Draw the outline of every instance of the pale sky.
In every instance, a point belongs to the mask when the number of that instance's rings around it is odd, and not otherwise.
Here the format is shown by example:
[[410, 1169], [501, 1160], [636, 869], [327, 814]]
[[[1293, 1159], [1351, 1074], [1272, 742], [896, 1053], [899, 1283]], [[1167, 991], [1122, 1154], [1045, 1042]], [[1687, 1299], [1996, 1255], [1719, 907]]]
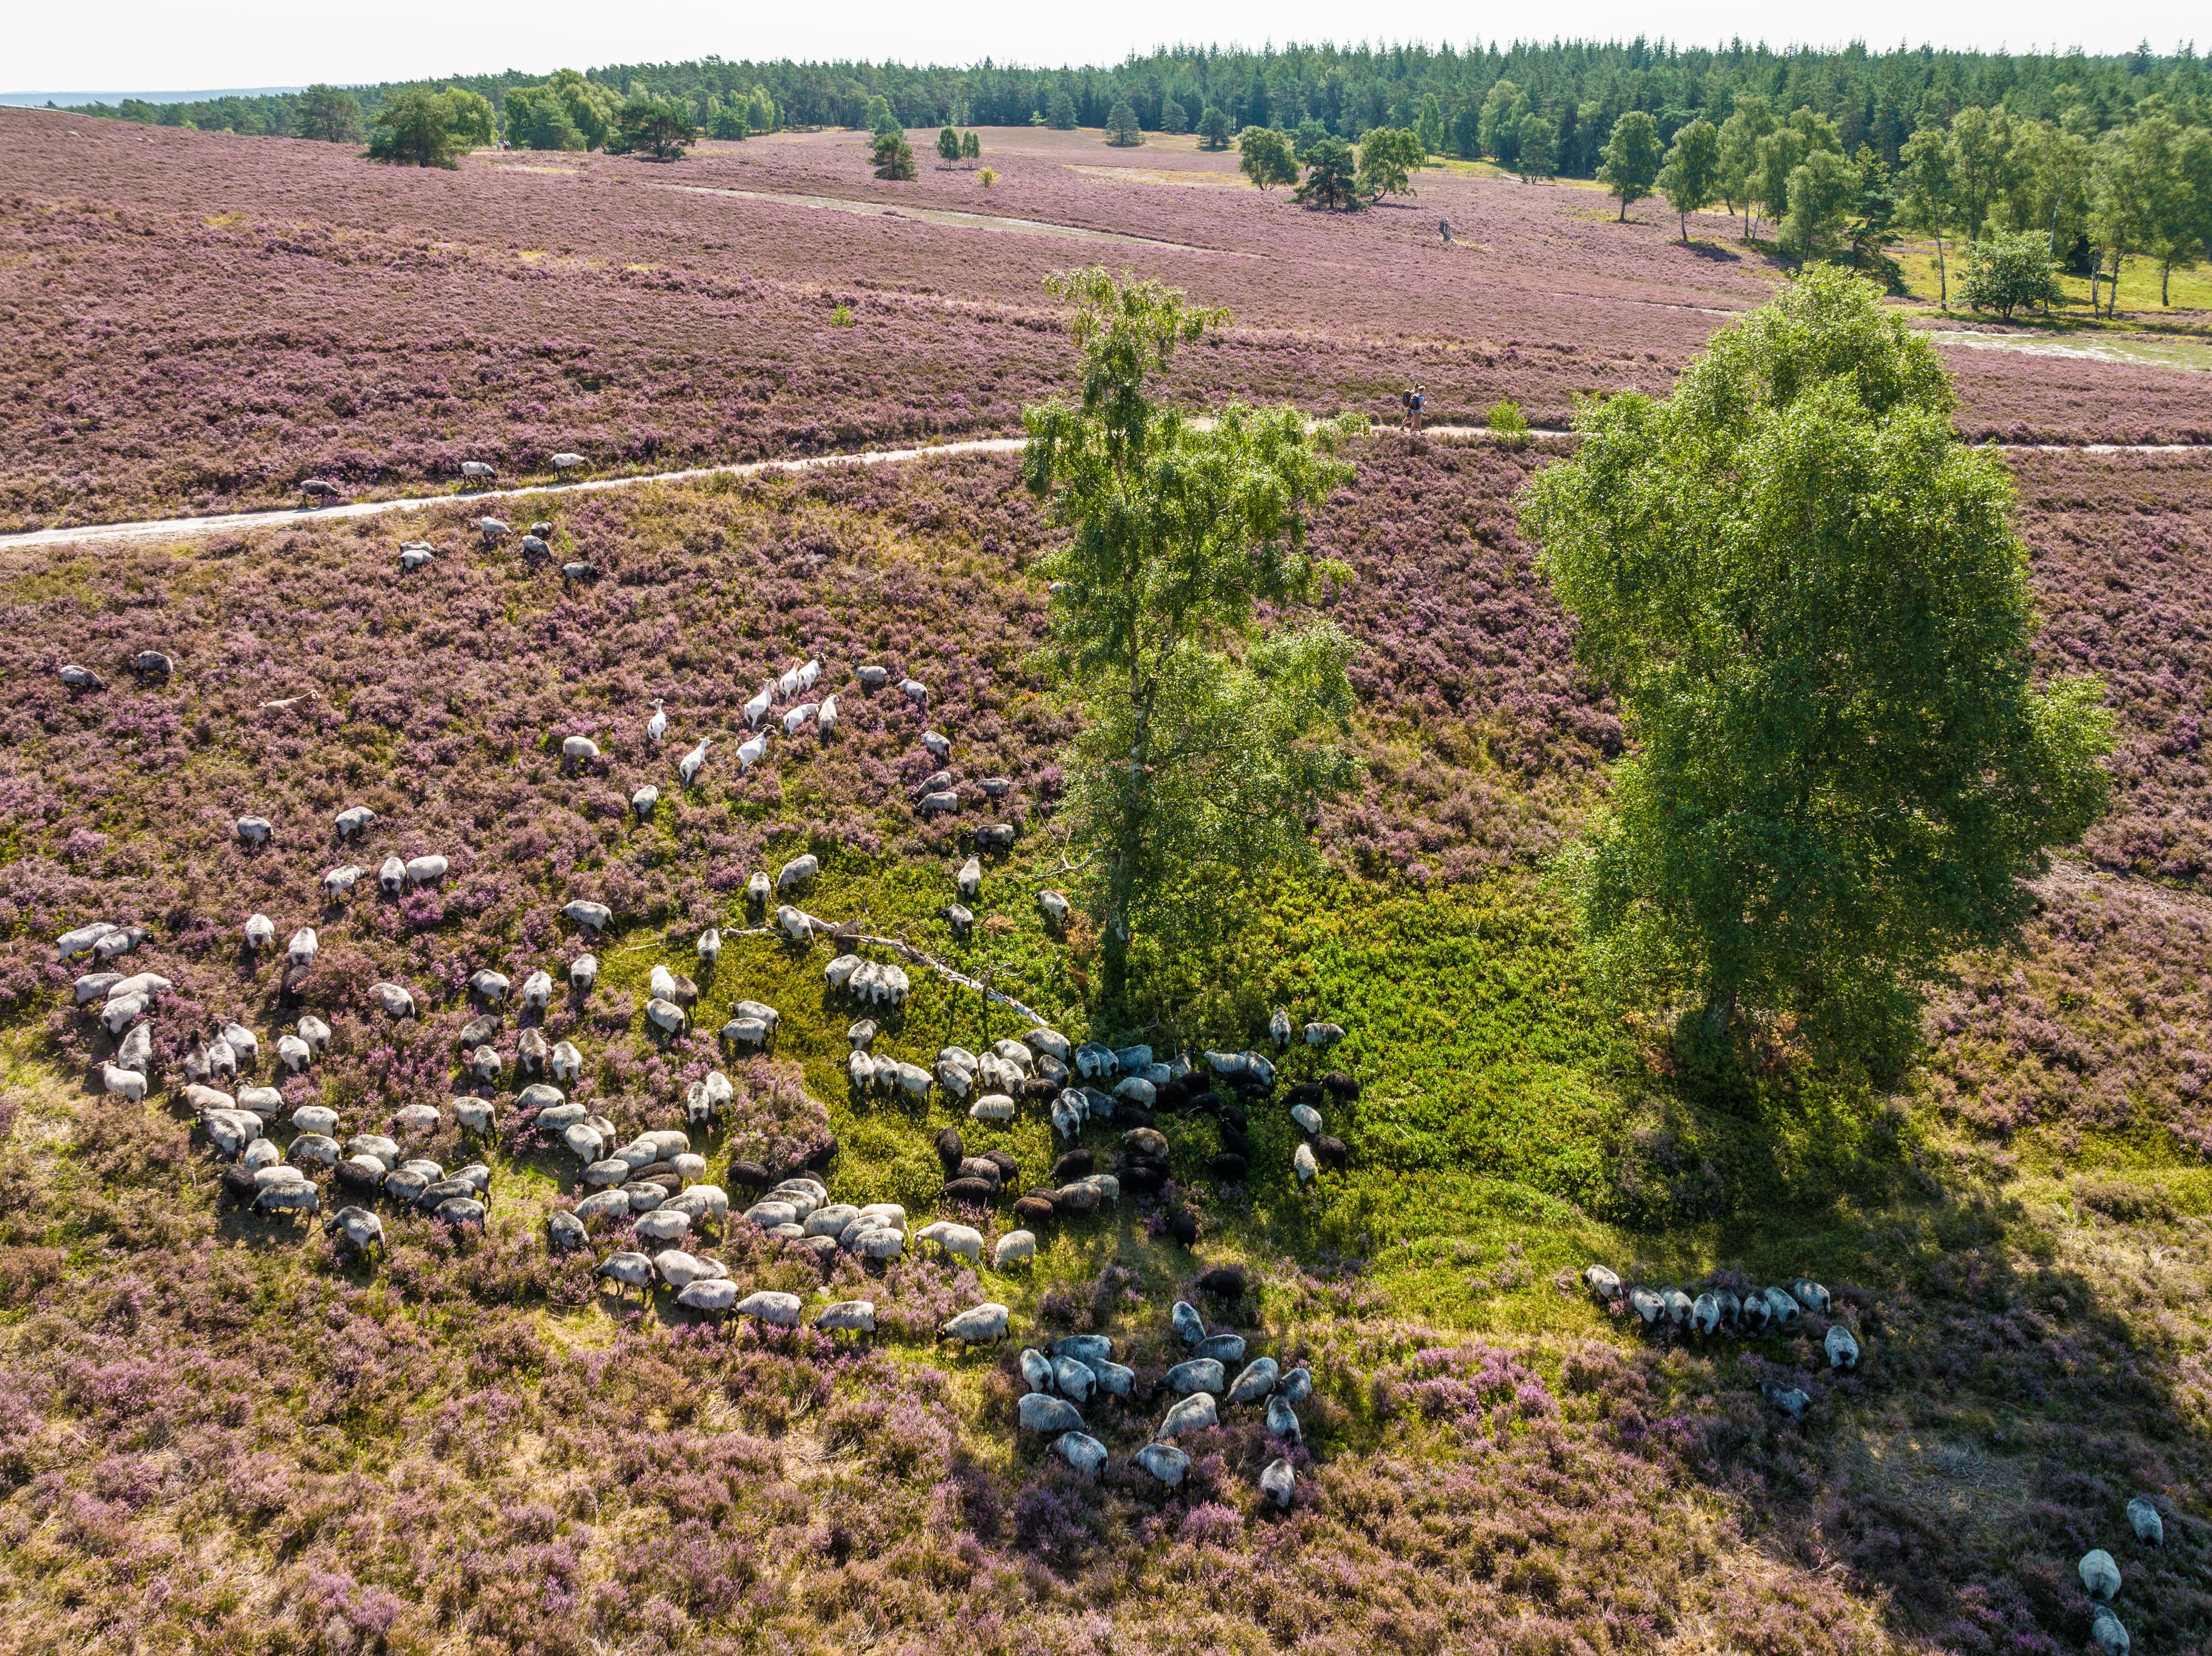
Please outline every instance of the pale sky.
[[388, 0], [350, 5], [282, 0], [109, 0], [84, 13], [65, 5], [26, 5], [14, 15], [0, 58], [0, 90], [163, 90], [383, 80], [704, 57], [891, 59], [939, 63], [1109, 64], [1158, 43], [1510, 39], [1516, 34], [1625, 39], [1638, 34], [1717, 45], [1730, 39], [1831, 45], [1856, 36], [1876, 48], [1903, 42], [1965, 48], [2128, 50], [2146, 38], [2161, 52], [2208, 29], [2202, 0], [2146, 0], [2124, 7], [2055, 3], [2055, 0], [1984, 0], [1930, 6], [1923, 0], [1864, 0], [1819, 10], [1738, 0], [1679, 0], [1658, 6], [1621, 0], [1563, 0], [1540, 7], [1473, 8], [1461, 0], [1395, 0], [1352, 7], [1312, 0], [1222, 0], [1206, 7], [1152, 0], [1037, 5], [1034, 0], [839, 0], [838, 4], [706, 4], [687, 0], [612, 6], [599, 0]]

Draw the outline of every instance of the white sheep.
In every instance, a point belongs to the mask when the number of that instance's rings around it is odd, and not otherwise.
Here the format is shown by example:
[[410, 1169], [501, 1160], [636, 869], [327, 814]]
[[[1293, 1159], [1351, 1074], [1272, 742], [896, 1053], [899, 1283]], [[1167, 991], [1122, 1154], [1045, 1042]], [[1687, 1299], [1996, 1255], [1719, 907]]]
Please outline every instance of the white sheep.
[[1005, 1337], [1011, 1315], [1008, 1307], [994, 1302], [985, 1302], [958, 1313], [945, 1321], [939, 1329], [942, 1335], [968, 1344], [993, 1343]]
[[687, 787], [693, 785], [706, 763], [713, 738], [702, 738], [698, 744], [680, 760], [678, 767], [680, 780]]
[[739, 745], [737, 750], [742, 774], [762, 759], [767, 751], [768, 738], [765, 731], [756, 734]]
[[273, 946], [275, 933], [274, 923], [264, 914], [257, 913], [250, 916], [244, 927], [244, 935], [246, 949], [256, 953]]

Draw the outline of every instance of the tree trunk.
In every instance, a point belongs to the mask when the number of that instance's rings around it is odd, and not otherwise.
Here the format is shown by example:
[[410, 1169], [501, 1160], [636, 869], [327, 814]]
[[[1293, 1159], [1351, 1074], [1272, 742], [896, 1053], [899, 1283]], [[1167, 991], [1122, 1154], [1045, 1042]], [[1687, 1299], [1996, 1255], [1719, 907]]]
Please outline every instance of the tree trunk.
[[2161, 265], [2161, 306], [2170, 308], [2169, 288], [2170, 281], [2171, 262], [2169, 261]]
[[1940, 308], [1948, 311], [1948, 274], [1941, 234], [1937, 233], [1935, 237], [1939, 268]]
[[1736, 1010], [1736, 998], [1733, 995], [1723, 995], [1716, 992], [1710, 998], [1704, 1016], [1705, 1034], [1709, 1040], [1717, 1041], [1725, 1038]]
[[1681, 239], [1686, 246], [1687, 245], [1686, 225], [1686, 211], [1680, 213], [1680, 219]]

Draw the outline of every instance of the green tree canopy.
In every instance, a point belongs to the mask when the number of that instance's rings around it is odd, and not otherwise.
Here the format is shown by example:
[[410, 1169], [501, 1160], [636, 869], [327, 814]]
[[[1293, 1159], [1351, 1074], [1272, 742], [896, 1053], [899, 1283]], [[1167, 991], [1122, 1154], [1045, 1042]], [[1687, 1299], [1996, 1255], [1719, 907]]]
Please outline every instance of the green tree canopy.
[[1860, 192], [1860, 170], [1844, 155], [1828, 149], [1814, 149], [1790, 173], [1788, 187], [1789, 212], [1780, 229], [1783, 244], [1795, 248], [1801, 262], [1824, 250], [1840, 231]]
[[1931, 125], [1917, 131], [1903, 146], [1898, 181], [1900, 187], [1902, 215], [1907, 225], [1928, 232], [1934, 239], [1939, 268], [1939, 304], [1948, 310], [1948, 272], [1942, 238], [1953, 221], [1954, 209], [1951, 149], [1945, 131]]
[[1109, 110], [1106, 124], [1108, 143], [1115, 147], [1136, 147], [1144, 142], [1136, 112], [1126, 98], [1118, 99]]
[[617, 112], [613, 128], [605, 147], [608, 153], [617, 155], [644, 155], [660, 161], [676, 159], [696, 141], [696, 131], [690, 108], [678, 100], [638, 94], [626, 100]]
[[576, 125], [565, 103], [551, 88], [511, 88], [504, 100], [504, 117], [507, 140], [513, 147], [539, 151], [584, 151], [588, 146], [585, 133]]
[[477, 142], [488, 142], [491, 106], [479, 95], [459, 89], [437, 94], [421, 88], [410, 88], [396, 96], [378, 115], [372, 130], [368, 155], [372, 160], [401, 166], [458, 167], [459, 155]]
[[1681, 239], [1686, 245], [1686, 214], [1705, 208], [1717, 198], [1720, 183], [1721, 147], [1719, 130], [1701, 117], [1685, 124], [1677, 133], [1658, 177], [1657, 186], [1677, 212]]
[[963, 133], [961, 139], [960, 152], [962, 159], [968, 160], [980, 159], [981, 153], [979, 135], [972, 129]]
[[1078, 113], [1073, 99], [1065, 88], [1056, 87], [1048, 94], [1044, 111], [1047, 125], [1060, 130], [1072, 130], [1077, 125]]
[[1159, 114], [1159, 130], [1172, 135], [1179, 135], [1190, 131], [1190, 118], [1183, 105], [1172, 96], [1162, 100]]
[[1760, 93], [1745, 93], [1737, 97], [1732, 112], [1720, 127], [1719, 190], [1733, 213], [1740, 204], [1744, 213], [1744, 236], [1747, 241], [1756, 229], [1753, 207], [1758, 198], [1759, 143], [1778, 125], [1769, 99]]
[[951, 124], [947, 124], [941, 128], [936, 141], [936, 150], [941, 159], [950, 161], [957, 161], [961, 157], [961, 143], [960, 136]]
[[1662, 166], [1662, 155], [1656, 121], [1648, 112], [1632, 109], [1620, 116], [1602, 153], [1599, 178], [1620, 202], [1619, 218], [1625, 221], [1626, 206], [1650, 195]]
[[708, 137], [720, 141], [738, 142], [746, 138], [750, 132], [747, 100], [741, 99], [726, 106], [717, 100], [710, 100], [705, 129]]
[[1510, 79], [1502, 78], [1492, 84], [1481, 106], [1478, 126], [1479, 139], [1481, 149], [1504, 167], [1511, 167], [1516, 161], [1520, 121], [1529, 111], [1529, 102], [1518, 86]]
[[1238, 137], [1241, 171], [1263, 191], [1278, 185], [1288, 185], [1297, 182], [1299, 169], [1287, 136], [1273, 128], [1254, 126], [1244, 129]]
[[918, 175], [912, 147], [902, 131], [893, 130], [878, 135], [873, 141], [871, 155], [874, 176], [879, 179], [890, 181], [913, 181]]
[[1525, 182], [1552, 176], [1556, 170], [1557, 136], [1553, 121], [1533, 111], [1522, 116], [1516, 138], [1516, 167]]
[[872, 136], [879, 136], [887, 132], [902, 130], [887, 99], [879, 94], [869, 98], [863, 112], [863, 119]]
[[1388, 194], [1415, 194], [1411, 180], [1413, 172], [1425, 163], [1428, 151], [1418, 132], [1411, 128], [1377, 128], [1363, 135], [1358, 149], [1358, 189], [1370, 201]]
[[1777, 300], [1720, 333], [1664, 402], [1630, 391], [1582, 410], [1577, 457], [1537, 474], [1523, 493], [1523, 522], [1542, 546], [1538, 565], [1579, 624], [1579, 659], [1618, 696], [1635, 749], [1616, 771], [1613, 800], [1563, 867], [1599, 962], [1618, 984], [1682, 992], [1704, 1005], [1708, 1031], [1724, 1029], [1738, 1005], [1846, 1020], [1886, 1009], [1888, 1027], [1950, 951], [2008, 940], [2033, 900], [2025, 885], [2051, 847], [2075, 840], [2103, 809], [2112, 727], [2096, 680], [2062, 677], [2038, 689], [2028, 649], [2036, 627], [2025, 550], [2011, 524], [2011, 481], [1998, 453], [1961, 443], [1951, 428], [1951, 388], [1937, 353], [1848, 272], [1816, 267]]
[[1044, 657], [1082, 706], [1085, 724], [1066, 759], [1071, 785], [1062, 817], [1084, 856], [1086, 901], [1102, 931], [1109, 996], [1123, 993], [1133, 943], [1169, 943], [1208, 896], [1234, 901], [1267, 866], [1312, 854], [1309, 828], [1321, 801], [1351, 780], [1355, 767], [1338, 740], [1350, 719], [1349, 639], [1332, 623], [1282, 619], [1262, 629], [1258, 606], [1280, 610], [1308, 602], [1328, 573], [1306, 545], [1307, 514], [1351, 473], [1330, 454], [1364, 424], [1352, 416], [1311, 428], [1299, 409], [1226, 407], [1204, 424], [1157, 400], [1148, 382], [1227, 313], [1188, 306], [1181, 291], [1088, 269], [1049, 277], [1049, 290], [1075, 306], [1073, 333], [1081, 360], [1079, 392], [1025, 409], [1024, 481], [1073, 537], [1036, 570], [1054, 584]]
[[2018, 311], [2033, 309], [2036, 305], [2063, 302], [2063, 294], [2045, 234], [1997, 231], [1972, 246], [1967, 268], [1962, 278], [1962, 298], [1971, 309], [1990, 312], [2008, 322]]
[[1228, 115], [1218, 106], [1208, 105], [1203, 108], [1196, 128], [1201, 141], [1201, 149], [1219, 150], [1227, 148], [1231, 136], [1231, 125]]
[[295, 116], [296, 131], [302, 138], [332, 143], [349, 143], [360, 142], [363, 130], [361, 106], [351, 92], [319, 83], [309, 86], [301, 95]]
[[1362, 204], [1362, 195], [1352, 147], [1341, 138], [1331, 136], [1317, 141], [1307, 155], [1307, 175], [1294, 192], [1296, 199], [1307, 205], [1325, 209], [1353, 210]]

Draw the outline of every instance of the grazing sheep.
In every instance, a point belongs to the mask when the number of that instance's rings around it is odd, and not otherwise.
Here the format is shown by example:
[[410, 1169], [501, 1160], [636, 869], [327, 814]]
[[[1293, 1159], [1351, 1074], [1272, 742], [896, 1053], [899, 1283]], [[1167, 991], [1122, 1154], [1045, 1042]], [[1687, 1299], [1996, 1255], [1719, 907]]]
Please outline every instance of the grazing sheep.
[[1091, 1392], [1097, 1387], [1097, 1376], [1087, 1364], [1073, 1355], [1057, 1355], [1051, 1360], [1054, 1383], [1063, 1395], [1078, 1404], [1087, 1402]]
[[480, 1135], [489, 1135], [495, 1130], [495, 1115], [494, 1107], [489, 1101], [471, 1097], [456, 1097], [452, 1101], [453, 1113], [459, 1125]]
[[946, 1320], [940, 1327], [940, 1334], [969, 1345], [997, 1342], [1006, 1335], [1010, 1318], [1009, 1307], [995, 1302], [986, 1302], [963, 1312]]
[[1302, 1142], [1295, 1149], [1292, 1160], [1294, 1170], [1300, 1184], [1309, 1183], [1317, 1177], [1319, 1168], [1310, 1143]]
[[1250, 1362], [1231, 1385], [1224, 1399], [1230, 1404], [1243, 1404], [1260, 1401], [1274, 1390], [1279, 1378], [1279, 1367], [1273, 1357], [1261, 1356]]
[[1279, 1396], [1268, 1398], [1266, 1415], [1266, 1428], [1269, 1435], [1281, 1441], [1294, 1443], [1303, 1443], [1302, 1426], [1295, 1410], [1287, 1399]]
[[319, 1212], [321, 1202], [318, 1187], [295, 1167], [279, 1165], [259, 1169], [255, 1175], [258, 1190], [253, 1206], [263, 1211]]
[[1262, 1493], [1274, 1502], [1278, 1508], [1288, 1509], [1295, 1495], [1296, 1476], [1291, 1462], [1285, 1458], [1276, 1458], [1261, 1471], [1259, 1481]]
[[738, 1314], [752, 1317], [775, 1327], [797, 1327], [801, 1320], [802, 1304], [796, 1295], [773, 1290], [758, 1290], [737, 1302], [734, 1308]]
[[805, 725], [814, 720], [818, 712], [818, 705], [812, 702], [803, 702], [787, 710], [782, 717], [782, 725], [787, 737], [793, 737]]
[[502, 1066], [501, 1057], [495, 1048], [487, 1044], [476, 1047], [468, 1056], [468, 1066], [471, 1073], [479, 1083], [489, 1084], [497, 1080]]
[[834, 1302], [823, 1309], [813, 1319], [813, 1327], [826, 1332], [845, 1331], [872, 1335], [877, 1331], [874, 1307], [872, 1301], [849, 1300]]
[[489, 464], [478, 461], [471, 460], [462, 462], [460, 468], [461, 476], [465, 479], [473, 482], [483, 482], [495, 480], [497, 475], [495, 468]]
[[738, 1301], [737, 1285], [726, 1277], [715, 1277], [693, 1280], [677, 1294], [678, 1303], [684, 1307], [708, 1314], [725, 1315], [734, 1310], [743, 1311], [743, 1304]]
[[713, 738], [702, 738], [697, 745], [683, 756], [678, 766], [680, 780], [687, 787], [694, 785], [707, 760]]
[[435, 560], [435, 549], [425, 542], [402, 543], [399, 554], [404, 573], [415, 573]]
[[2128, 1656], [2130, 1647], [2130, 1641], [2125, 1627], [2108, 1606], [2100, 1604], [2095, 1607], [2093, 1619], [2092, 1637], [2104, 1656]]
[[1218, 1394], [1223, 1391], [1224, 1381], [1224, 1372], [1221, 1362], [1212, 1358], [1200, 1358], [1176, 1364], [1164, 1375], [1163, 1383], [1170, 1389], [1183, 1394], [1203, 1393]]
[[656, 786], [647, 784], [639, 787], [633, 795], [630, 802], [634, 813], [640, 822], [651, 820], [657, 805], [659, 792]]
[[273, 946], [275, 933], [274, 923], [264, 914], [255, 913], [245, 924], [244, 935], [246, 949], [257, 953]]
[[1223, 1333], [1210, 1336], [1196, 1344], [1193, 1350], [1194, 1357], [1212, 1360], [1225, 1366], [1241, 1364], [1244, 1360], [1246, 1342], [1242, 1337], [1232, 1333]]
[[106, 681], [96, 672], [77, 664], [65, 664], [58, 670], [58, 676], [63, 683], [72, 690], [87, 692], [105, 690]]
[[[711, 1265], [681, 1249], [668, 1247], [653, 1256], [656, 1273], [669, 1288], [679, 1291], [696, 1281], [719, 1279], [724, 1274], [718, 1265]], [[660, 1216], [656, 1212], [646, 1217], [655, 1218]]]
[[1082, 1429], [1085, 1422], [1077, 1408], [1066, 1399], [1034, 1390], [1022, 1397], [1018, 1404], [1019, 1429], [1042, 1435], [1053, 1435]]
[[628, 1192], [619, 1190], [604, 1190], [586, 1197], [579, 1202], [574, 1213], [580, 1224], [589, 1226], [605, 1219], [626, 1218], [631, 1211]]
[[549, 1215], [546, 1225], [549, 1246], [552, 1252], [562, 1253], [572, 1252], [586, 1245], [588, 1237], [583, 1221], [574, 1212], [557, 1210]]
[[1747, 1332], [1758, 1333], [1765, 1331], [1772, 1319], [1772, 1310], [1764, 1295], [1758, 1293], [1746, 1295], [1741, 1302], [1741, 1325]]
[[909, 677], [902, 681], [899, 688], [902, 695], [919, 707], [926, 707], [929, 694], [927, 687], [920, 681]]
[[309, 927], [301, 927], [294, 933], [288, 944], [288, 956], [292, 966], [302, 968], [311, 965], [319, 952], [319, 940], [315, 931]]
[[348, 864], [325, 871], [321, 882], [327, 901], [335, 904], [345, 901], [365, 872], [359, 865]]
[[111, 1037], [119, 1037], [124, 1031], [149, 1010], [150, 999], [145, 993], [138, 992], [110, 998], [106, 1004], [100, 1015], [101, 1020]]
[[569, 963], [568, 974], [572, 991], [578, 993], [587, 993], [595, 983], [599, 964], [596, 955], [586, 953], [577, 957]]
[[1291, 1107], [1289, 1113], [1295, 1125], [1310, 1136], [1320, 1133], [1322, 1130], [1323, 1119], [1319, 1112], [1304, 1104], [1297, 1104]]
[[1037, 1241], [1033, 1233], [1025, 1229], [1018, 1229], [1004, 1234], [994, 1247], [993, 1269], [1004, 1271], [1017, 1265], [1026, 1264], [1034, 1259]]
[[768, 734], [763, 731], [755, 735], [739, 745], [737, 750], [742, 775], [763, 758], [768, 748]]
[[503, 974], [481, 968], [466, 980], [466, 986], [472, 994], [489, 1004], [498, 1005], [503, 1001], [510, 987], [510, 981]]
[[550, 456], [550, 463], [556, 471], [565, 471], [583, 466], [586, 463], [585, 458], [579, 454], [563, 452]]
[[404, 864], [404, 874], [407, 885], [411, 888], [435, 883], [443, 879], [450, 866], [448, 859], [442, 855], [428, 854], [410, 858]]
[[939, 1220], [924, 1227], [915, 1233], [916, 1241], [935, 1244], [947, 1253], [981, 1263], [983, 1240], [981, 1233], [969, 1226]]
[[1830, 1313], [1832, 1296], [1824, 1286], [1808, 1278], [1800, 1277], [1791, 1284], [1790, 1294], [1804, 1311], [1825, 1315]]
[[763, 684], [757, 694], [743, 704], [742, 709], [748, 728], [756, 728], [774, 703], [775, 685], [771, 682]]
[[299, 486], [301, 494], [314, 500], [335, 499], [342, 493], [338, 485], [330, 480], [318, 477], [309, 477], [302, 480]]
[[388, 855], [379, 868], [379, 886], [385, 895], [399, 896], [405, 889], [405, 863], [395, 854]]
[[1801, 1389], [1794, 1386], [1784, 1388], [1771, 1381], [1762, 1381], [1763, 1394], [1795, 1421], [1802, 1422], [1812, 1401], [1810, 1396]]
[[250, 1110], [266, 1121], [275, 1119], [283, 1108], [284, 1101], [282, 1093], [274, 1088], [262, 1087], [245, 1087], [237, 1095], [239, 1107]]
[[2125, 1513], [2137, 1538], [2149, 1545], [2162, 1547], [2164, 1541], [2162, 1517], [2154, 1505], [2148, 1497], [2137, 1495], [2126, 1503]]
[[681, 1242], [689, 1237], [691, 1227], [690, 1216], [681, 1211], [672, 1211], [664, 1205], [641, 1216], [635, 1221], [634, 1232], [640, 1242], [664, 1247]]
[[65, 961], [81, 955], [92, 952], [101, 940], [123, 929], [113, 922], [100, 921], [67, 932], [57, 939], [57, 960]]
[[1686, 1293], [1678, 1287], [1670, 1286], [1662, 1290], [1661, 1295], [1664, 1313], [1670, 1325], [1677, 1328], [1686, 1327], [1692, 1310], [1692, 1303]]
[[549, 1009], [554, 994], [554, 985], [550, 975], [541, 968], [532, 972], [526, 980], [521, 989], [520, 998], [525, 1010], [541, 1013]]
[[1722, 1319], [1721, 1307], [1717, 1296], [1710, 1290], [1700, 1294], [1692, 1304], [1689, 1324], [1692, 1331], [1705, 1336], [1711, 1336], [1717, 1331]]
[[145, 1076], [136, 1070], [123, 1068], [112, 1063], [103, 1065], [101, 1072], [104, 1089], [108, 1095], [124, 1096], [132, 1103], [141, 1102], [146, 1095], [147, 1083]]
[[1108, 1455], [1105, 1447], [1095, 1439], [1079, 1431], [1066, 1431], [1053, 1442], [1052, 1450], [1084, 1477], [1095, 1480], [1104, 1466]]
[[1656, 1327], [1665, 1313], [1665, 1303], [1662, 1295], [1647, 1288], [1638, 1286], [1630, 1289], [1627, 1296], [1630, 1307], [1646, 1328]]
[[367, 806], [357, 805], [337, 813], [334, 820], [337, 839], [342, 842], [358, 835], [377, 820], [377, 813]]
[[2083, 1555], [2077, 1565], [2077, 1572], [2085, 1589], [2093, 1598], [2110, 1601], [2117, 1596], [2123, 1585], [2121, 1573], [2110, 1553], [2102, 1549], [2093, 1549]]
[[834, 733], [839, 718], [836, 695], [832, 695], [823, 698], [817, 714], [817, 724], [819, 736], [825, 740]]
[[577, 899], [564, 906], [561, 912], [563, 917], [581, 927], [595, 931], [603, 931], [612, 918], [611, 911], [605, 904]]
[[[569, 1041], [565, 1040], [554, 1045], [545, 1059], [545, 1067], [555, 1081], [565, 1083], [572, 1083], [580, 1077], [583, 1063], [581, 1052]], [[526, 1036], [538, 1033], [533, 1030], [526, 1032]]]
[[248, 846], [259, 846], [266, 844], [272, 832], [272, 826], [265, 818], [246, 815], [237, 819], [234, 824], [235, 837]]
[[1157, 1441], [1165, 1442], [1188, 1433], [1209, 1429], [1219, 1424], [1214, 1397], [1201, 1391], [1183, 1398], [1169, 1410], [1155, 1435]]
[[957, 793], [948, 789], [925, 792], [918, 805], [919, 813], [925, 818], [941, 814], [957, 814], [959, 804]]
[[857, 668], [855, 676], [864, 688], [871, 691], [882, 688], [889, 681], [888, 670], [880, 665], [865, 664]]
[[325, 1222], [325, 1233], [337, 1238], [343, 1247], [357, 1255], [364, 1256], [384, 1242], [384, 1231], [380, 1217], [358, 1206], [349, 1205], [339, 1209]]
[[1802, 1314], [1801, 1307], [1794, 1297], [1778, 1287], [1771, 1286], [1764, 1291], [1765, 1301], [1778, 1326], [1785, 1331], [1796, 1324]]
[[779, 871], [775, 882], [775, 889], [779, 895], [793, 890], [814, 880], [819, 872], [819, 858], [811, 852], [786, 863]]
[[1170, 1489], [1178, 1488], [1188, 1475], [1190, 1459], [1184, 1452], [1169, 1443], [1153, 1442], [1145, 1446], [1131, 1456], [1131, 1463]]
[[1839, 1370], [1854, 1370], [1857, 1367], [1860, 1355], [1858, 1344], [1850, 1331], [1841, 1324], [1831, 1325], [1825, 1338], [1824, 1347], [1832, 1368]]
[[414, 1017], [416, 1005], [411, 993], [403, 986], [387, 982], [380, 982], [371, 986], [369, 993], [388, 1016], [396, 1021]]
[[594, 1276], [605, 1277], [617, 1284], [617, 1290], [625, 1287], [638, 1289], [641, 1295], [649, 1294], [654, 1274], [652, 1261], [643, 1253], [629, 1250], [621, 1250], [612, 1253], [595, 1270]]

